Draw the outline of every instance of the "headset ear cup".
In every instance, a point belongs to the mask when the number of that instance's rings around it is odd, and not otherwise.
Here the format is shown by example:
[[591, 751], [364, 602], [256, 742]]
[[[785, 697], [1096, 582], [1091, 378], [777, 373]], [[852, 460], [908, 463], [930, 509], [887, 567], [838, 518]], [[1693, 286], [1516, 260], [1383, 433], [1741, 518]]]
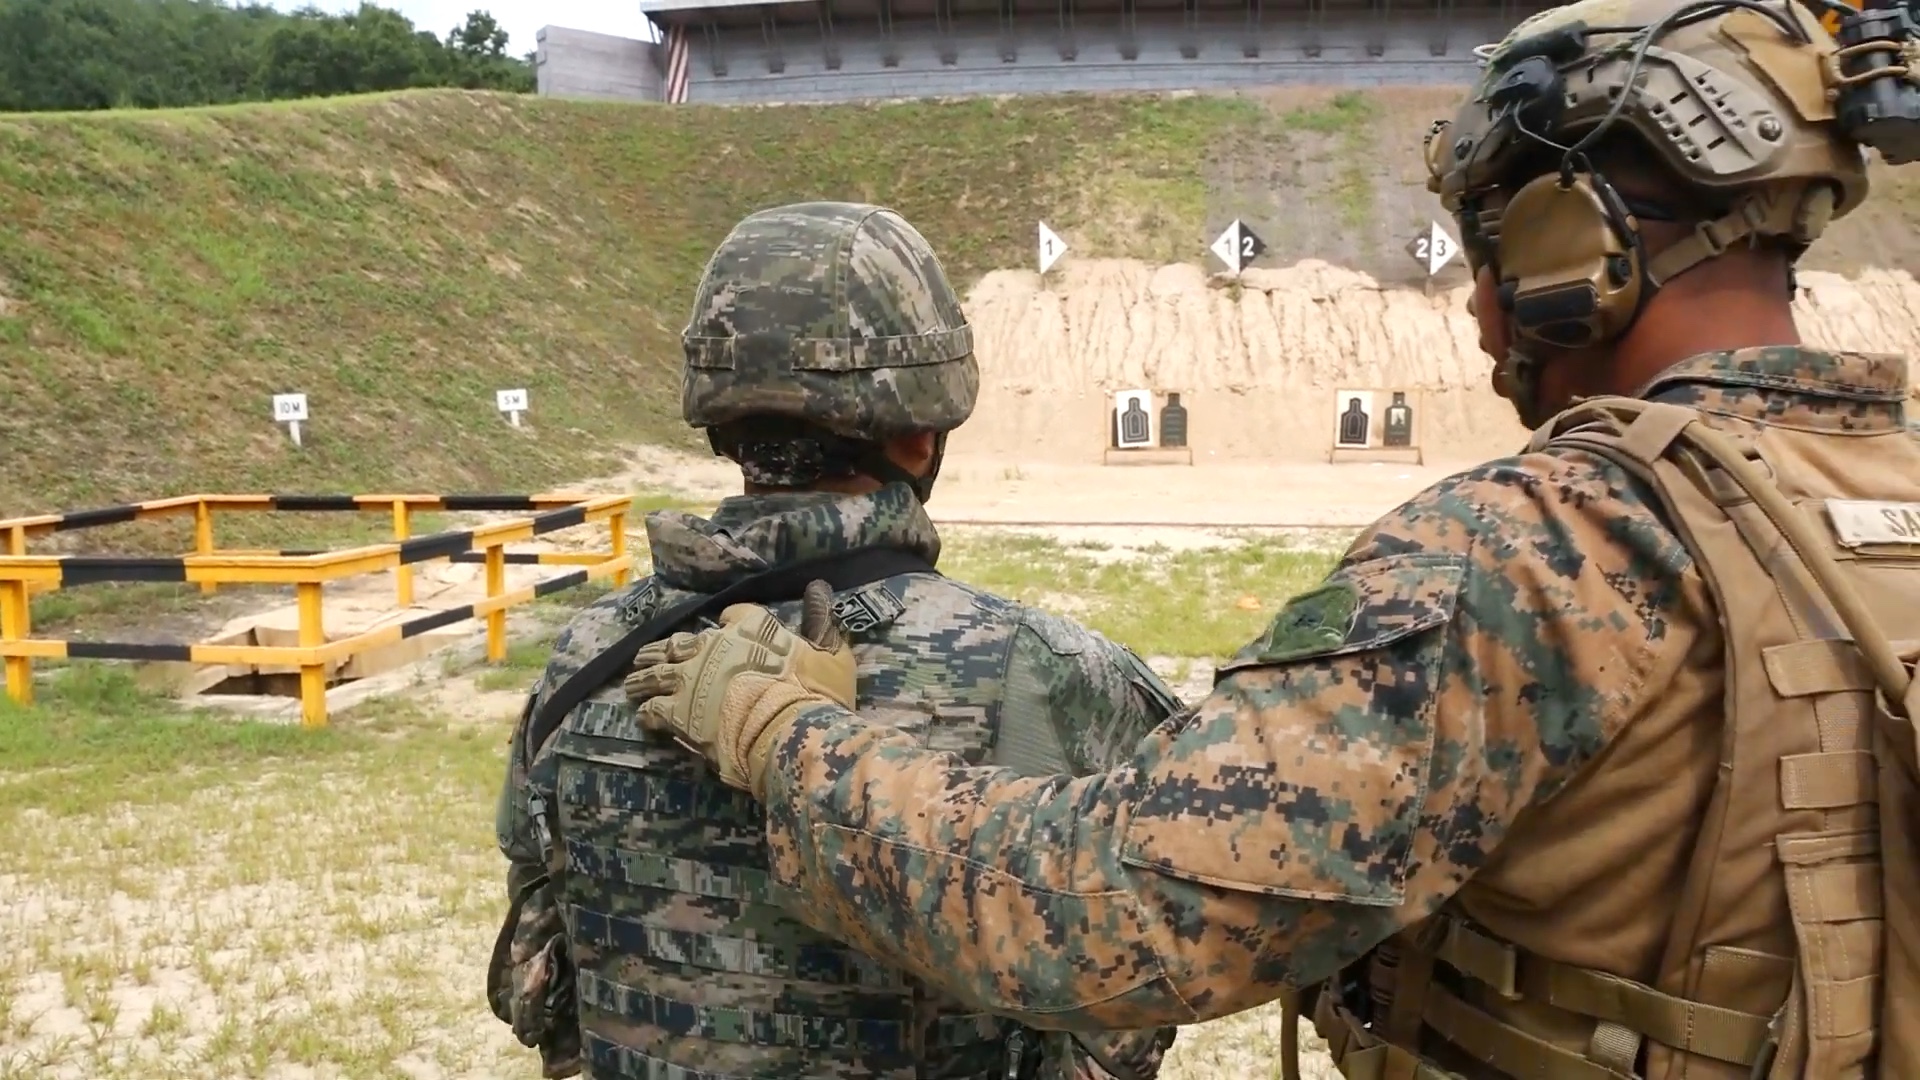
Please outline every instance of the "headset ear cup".
[[1598, 345], [1621, 335], [1639, 312], [1644, 276], [1637, 234], [1619, 199], [1598, 175], [1576, 173], [1567, 178], [1557, 174], [1542, 175], [1520, 188], [1502, 210], [1498, 260], [1503, 278], [1503, 305], [1511, 312], [1517, 337], [1561, 349]]

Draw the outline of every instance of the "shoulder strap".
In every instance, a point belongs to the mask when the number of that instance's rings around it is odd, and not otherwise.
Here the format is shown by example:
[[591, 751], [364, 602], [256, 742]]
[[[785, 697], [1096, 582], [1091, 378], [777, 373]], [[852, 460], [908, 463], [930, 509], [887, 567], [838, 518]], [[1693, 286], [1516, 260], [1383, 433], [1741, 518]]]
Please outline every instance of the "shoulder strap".
[[902, 549], [882, 548], [839, 553], [778, 567], [745, 577], [714, 594], [695, 597], [658, 612], [596, 656], [573, 674], [541, 705], [527, 733], [528, 759], [545, 743], [568, 713], [629, 664], [642, 646], [669, 636], [680, 626], [699, 617], [715, 614], [736, 603], [771, 603], [799, 598], [812, 580], [825, 580], [836, 593], [908, 573], [939, 574], [923, 556]]
[[1647, 476], [1652, 462], [1666, 455], [1668, 447], [1677, 441], [1689, 445], [1722, 471], [1774, 526], [1819, 585], [1865, 659], [1891, 710], [1900, 715], [1914, 679], [1858, 594], [1846, 580], [1807, 520], [1731, 439], [1700, 422], [1696, 410], [1670, 404], [1608, 399], [1595, 402], [1582, 412], [1605, 410], [1628, 419], [1617, 435], [1609, 436], [1590, 430], [1565, 431], [1540, 442], [1544, 445], [1574, 446], [1605, 454], [1637, 474]]

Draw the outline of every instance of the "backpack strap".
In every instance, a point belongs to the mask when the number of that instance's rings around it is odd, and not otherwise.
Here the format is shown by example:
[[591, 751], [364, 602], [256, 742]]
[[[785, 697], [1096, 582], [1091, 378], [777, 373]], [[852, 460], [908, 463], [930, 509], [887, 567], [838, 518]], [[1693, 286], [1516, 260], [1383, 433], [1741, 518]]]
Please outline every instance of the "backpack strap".
[[642, 646], [669, 636], [679, 627], [700, 617], [713, 615], [736, 603], [770, 604], [801, 597], [810, 581], [825, 580], [837, 593], [904, 574], [938, 574], [932, 563], [919, 554], [896, 548], [874, 548], [833, 554], [777, 567], [738, 579], [717, 593], [696, 596], [657, 613], [597, 655], [565, 681], [540, 706], [526, 732], [528, 759], [548, 740], [569, 712], [628, 666]]
[[1536, 435], [1535, 447], [1547, 445], [1581, 448], [1603, 455], [1642, 477], [1648, 477], [1654, 464], [1675, 441], [1688, 445], [1721, 471], [1751, 501], [1782, 536], [1822, 590], [1867, 663], [1890, 709], [1902, 717], [1915, 680], [1851, 583], [1847, 581], [1808, 520], [1728, 436], [1701, 422], [1697, 411], [1683, 406], [1627, 399], [1595, 399], [1563, 414], [1568, 420], [1597, 413], [1608, 414], [1619, 434], [1609, 437], [1585, 425], [1568, 428], [1555, 421], [1547, 426], [1561, 431], [1544, 439]]

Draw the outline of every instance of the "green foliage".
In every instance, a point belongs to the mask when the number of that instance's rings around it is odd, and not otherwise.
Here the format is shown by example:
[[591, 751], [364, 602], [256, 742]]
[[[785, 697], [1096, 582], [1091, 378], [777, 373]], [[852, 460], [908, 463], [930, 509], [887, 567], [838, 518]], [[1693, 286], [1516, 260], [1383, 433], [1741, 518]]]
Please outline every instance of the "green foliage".
[[475, 11], [440, 40], [395, 11], [364, 2], [356, 11], [335, 15], [309, 7], [288, 14], [260, 4], [230, 7], [215, 0], [0, 0], [0, 112], [159, 108], [327, 96], [426, 87], [452, 87], [530, 92], [534, 84], [530, 62], [506, 55], [507, 36], [488, 12]]

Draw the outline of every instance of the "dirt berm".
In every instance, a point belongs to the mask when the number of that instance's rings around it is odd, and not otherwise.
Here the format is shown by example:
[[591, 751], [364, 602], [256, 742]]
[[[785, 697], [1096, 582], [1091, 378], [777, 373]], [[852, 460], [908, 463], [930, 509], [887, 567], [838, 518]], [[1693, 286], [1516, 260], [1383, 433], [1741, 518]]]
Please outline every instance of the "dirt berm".
[[[1155, 266], [1132, 260], [1088, 259], [1063, 263], [1045, 282], [1031, 270], [1000, 270], [985, 275], [966, 300], [982, 368], [982, 394], [974, 418], [953, 437], [954, 453], [1049, 464], [1099, 464], [1111, 437], [1115, 391], [1150, 390], [1155, 423], [1170, 391], [1188, 408], [1194, 463], [1326, 461], [1335, 436], [1336, 390], [1374, 391], [1376, 425], [1392, 390], [1409, 391], [1419, 446], [1429, 460], [1474, 461], [1511, 452], [1525, 441], [1509, 406], [1493, 395], [1461, 286], [1433, 292], [1384, 286], [1365, 274], [1311, 260], [1283, 269], [1250, 269], [1237, 284], [1189, 264]], [[1857, 278], [1803, 271], [1796, 313], [1809, 344], [1920, 355], [1920, 283], [1904, 271], [1869, 270]]]

